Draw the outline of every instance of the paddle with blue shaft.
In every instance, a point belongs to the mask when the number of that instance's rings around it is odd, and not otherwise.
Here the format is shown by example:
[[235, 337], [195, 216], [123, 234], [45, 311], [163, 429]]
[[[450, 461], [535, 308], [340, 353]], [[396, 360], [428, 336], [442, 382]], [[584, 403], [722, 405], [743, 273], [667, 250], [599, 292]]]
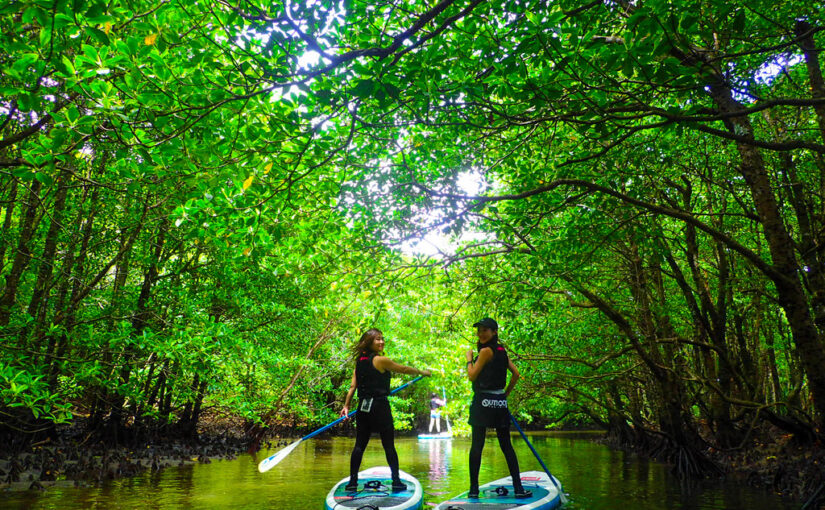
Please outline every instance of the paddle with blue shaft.
[[[294, 442], [270, 456], [261, 461], [258, 466], [258, 470], [262, 473], [268, 471], [280, 462], [287, 456], [302, 442], [318, 435], [329, 429], [339, 423], [355, 415], [358, 409], [352, 411], [345, 417], [341, 417]], [[389, 393], [391, 395], [396, 393], [419, 380], [424, 376], [418, 376], [412, 380], [396, 388]]]
[[552, 475], [536, 450], [530, 442], [525, 434], [510, 412], [510, 417], [512, 422], [540, 464], [543, 469], [547, 474], [552, 482], [558, 490], [561, 503], [563, 504], [567, 503], [567, 500], [562, 489], [558, 484], [554, 476]]
[[[448, 434], [452, 434], [451, 425], [450, 427], [449, 417], [445, 415], [445, 419], [447, 427]], [[442, 385], [441, 390], [442, 388], [442, 394], [445, 407], [446, 405], [447, 400], [446, 397], [446, 393], [444, 388]]]

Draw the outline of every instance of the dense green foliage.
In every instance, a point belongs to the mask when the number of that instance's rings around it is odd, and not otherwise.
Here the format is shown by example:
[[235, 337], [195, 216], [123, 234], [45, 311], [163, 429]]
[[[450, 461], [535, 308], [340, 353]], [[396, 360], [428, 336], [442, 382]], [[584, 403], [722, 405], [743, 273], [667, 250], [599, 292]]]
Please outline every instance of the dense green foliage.
[[[0, 300], [2, 423], [8, 430], [31, 432], [76, 414], [89, 416], [89, 427], [113, 437], [170, 425], [191, 434], [204, 408], [265, 424], [319, 425], [336, 414], [350, 375], [346, 351], [362, 330], [375, 324], [387, 333], [389, 352], [403, 363], [434, 368], [455, 396], [469, 394], [459, 361], [474, 339], [468, 325], [481, 314], [495, 316], [525, 378], [515, 401], [522, 418], [550, 423], [597, 423], [624, 442], [644, 443], [663, 437], [669, 455], [687, 455], [687, 472], [706, 468], [700, 452], [706, 441], [723, 448], [747, 444], [767, 422], [809, 441], [825, 426], [825, 271], [825, 85], [821, 72], [822, 14], [811, 2], [579, 2], [447, 0], [433, 5], [413, 1], [286, 4], [30, 0], [14, 2], [0, 9], [0, 166], [2, 295]], [[453, 237], [459, 249], [430, 258], [402, 248], [432, 233]], [[476, 179], [481, 191], [469, 195], [459, 183]], [[399, 426], [413, 414], [398, 401]], [[449, 411], [457, 417], [465, 412], [459, 399]]]

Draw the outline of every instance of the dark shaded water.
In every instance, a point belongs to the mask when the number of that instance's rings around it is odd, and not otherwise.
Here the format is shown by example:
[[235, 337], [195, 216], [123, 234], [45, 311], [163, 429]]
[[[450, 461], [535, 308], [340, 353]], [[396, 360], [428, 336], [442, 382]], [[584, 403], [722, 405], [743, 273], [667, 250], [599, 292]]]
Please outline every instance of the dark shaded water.
[[[349, 438], [316, 438], [305, 442], [271, 471], [261, 474], [256, 470], [257, 462], [273, 452], [262, 452], [256, 457], [245, 455], [235, 460], [170, 468], [158, 473], [110, 482], [98, 488], [55, 487], [43, 492], [0, 492], [0, 508], [7, 509], [219, 509], [226, 508], [259, 509], [322, 509], [325, 496], [332, 485], [347, 475], [349, 456], [353, 443]], [[683, 484], [669, 474], [667, 467], [590, 442], [580, 434], [539, 433], [528, 436], [554, 475], [561, 480], [570, 500], [566, 508], [573, 510], [651, 510], [673, 509], [696, 510], [789, 510], [800, 508], [772, 494], [728, 482], [707, 482]], [[419, 441], [414, 438], [396, 438], [401, 468], [419, 479], [424, 489], [426, 502], [435, 503], [467, 489], [469, 439]], [[489, 437], [486, 445], [480, 478], [483, 483], [508, 475], [507, 468], [494, 437]], [[513, 436], [522, 471], [541, 469], [531, 452], [519, 437]], [[362, 468], [386, 464], [379, 440], [374, 437], [365, 453]]]

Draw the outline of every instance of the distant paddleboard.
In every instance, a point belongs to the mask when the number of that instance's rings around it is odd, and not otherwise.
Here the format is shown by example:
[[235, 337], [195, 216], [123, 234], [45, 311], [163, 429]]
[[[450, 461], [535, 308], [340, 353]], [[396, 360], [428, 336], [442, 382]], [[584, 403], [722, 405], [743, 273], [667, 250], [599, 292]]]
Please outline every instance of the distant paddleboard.
[[346, 491], [344, 488], [349, 481], [349, 477], [344, 478], [334, 486], [327, 496], [325, 504], [325, 510], [340, 510], [349, 509], [372, 508], [383, 510], [418, 510], [422, 508], [423, 490], [418, 480], [401, 470], [399, 474], [400, 478], [407, 486], [406, 491], [393, 492], [391, 488], [391, 473], [389, 467], [384, 466], [370, 468], [359, 473], [358, 487], [357, 491]]
[[421, 440], [436, 439], [452, 439], [452, 431], [447, 431], [443, 432], [434, 434], [430, 433], [426, 433], [418, 434], [417, 438]]
[[[532, 491], [532, 497], [520, 499], [514, 497], [514, 490], [511, 477], [503, 478], [480, 486], [479, 498], [468, 498], [466, 492], [442, 502], [437, 506], [436, 510], [462, 509], [463, 510], [552, 510], [561, 507], [561, 500], [559, 491], [545, 472], [537, 471], [521, 472], [521, 481], [526, 490]], [[561, 488], [561, 483], [555, 478], [557, 484]]]

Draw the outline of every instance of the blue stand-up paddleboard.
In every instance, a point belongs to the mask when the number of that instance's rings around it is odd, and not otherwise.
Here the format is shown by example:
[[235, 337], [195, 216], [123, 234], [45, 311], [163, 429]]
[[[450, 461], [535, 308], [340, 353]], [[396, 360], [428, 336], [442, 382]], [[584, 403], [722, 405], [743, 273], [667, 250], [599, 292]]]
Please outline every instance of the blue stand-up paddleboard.
[[391, 488], [391, 475], [390, 468], [386, 466], [372, 468], [359, 472], [358, 491], [346, 491], [345, 486], [349, 481], [349, 477], [343, 479], [334, 486], [327, 496], [325, 504], [325, 510], [337, 510], [371, 508], [385, 510], [418, 510], [422, 509], [423, 493], [421, 485], [418, 480], [403, 471], [399, 472], [400, 479], [408, 486], [405, 491], [393, 492]]
[[552, 510], [560, 507], [562, 503], [560, 492], [561, 484], [554, 477], [555, 485], [546, 472], [536, 471], [521, 472], [521, 481], [526, 490], [532, 491], [532, 496], [528, 498], [518, 499], [514, 497], [514, 490], [511, 477], [504, 478], [479, 486], [480, 493], [478, 498], [469, 498], [467, 492], [461, 494], [439, 504], [435, 510]]

